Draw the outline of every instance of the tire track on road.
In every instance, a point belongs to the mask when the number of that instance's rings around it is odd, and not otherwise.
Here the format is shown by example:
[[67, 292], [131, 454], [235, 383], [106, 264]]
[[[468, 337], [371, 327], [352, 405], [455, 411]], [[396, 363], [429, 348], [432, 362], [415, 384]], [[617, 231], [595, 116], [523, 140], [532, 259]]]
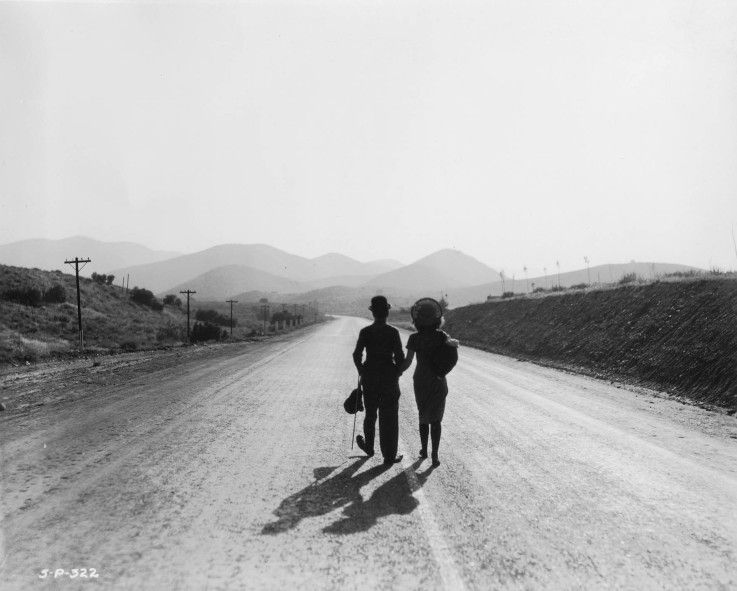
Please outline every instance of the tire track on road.
[[[60, 507], [66, 506], [86, 490], [94, 486], [118, 470], [120, 466], [142, 452], [144, 447], [153, 447], [156, 442], [166, 438], [201, 407], [215, 404], [228, 394], [232, 386], [246, 377], [255, 375], [264, 370], [271, 362], [307, 341], [311, 335], [297, 341], [293, 341], [283, 348], [228, 376], [229, 379], [220, 382], [210, 391], [202, 391], [184, 409], [166, 417], [159, 416], [157, 424], [149, 426], [147, 430], [127, 436], [136, 438], [136, 443], [127, 451], [110, 460], [102, 466], [97, 465], [110, 456], [104, 455], [91, 458], [76, 474], [86, 474], [83, 481], [77, 481], [63, 492], [55, 490], [63, 481], [72, 482], [65, 473], [61, 475], [54, 482], [47, 485], [47, 489], [35, 504], [21, 507], [4, 518], [2, 524], [5, 531], [14, 530], [23, 530], [31, 527], [33, 523], [44, 520], [50, 513], [58, 512]], [[50, 488], [53, 492], [53, 506], [45, 510], [41, 516], [31, 512], [42, 503], [48, 505], [50, 501], [46, 494]], [[117, 407], [132, 402], [130, 398], [114, 402]]]
[[[413, 495], [418, 501], [417, 509], [433, 556], [441, 576], [445, 589], [462, 591], [466, 588], [454, 559], [452, 548], [447, 542], [437, 522], [432, 505], [424, 492], [415, 472], [414, 466], [404, 467], [404, 472]], [[405, 458], [409, 457], [404, 440], [400, 438], [400, 450]]]

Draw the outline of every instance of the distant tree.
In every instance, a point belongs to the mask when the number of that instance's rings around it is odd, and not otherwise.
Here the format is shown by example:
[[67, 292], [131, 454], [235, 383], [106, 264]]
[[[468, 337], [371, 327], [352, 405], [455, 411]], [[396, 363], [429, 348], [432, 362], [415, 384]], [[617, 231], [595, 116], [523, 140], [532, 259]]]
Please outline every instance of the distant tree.
[[108, 274], [106, 278], [106, 284], [108, 285], [112, 285], [115, 278], [116, 277], [112, 274]]
[[63, 285], [57, 284], [46, 291], [43, 297], [44, 301], [48, 303], [62, 303], [66, 301], [66, 291]]
[[92, 279], [95, 283], [103, 285], [108, 284], [108, 275], [104, 274], [99, 274], [95, 272], [93, 272], [91, 276]]
[[270, 320], [272, 324], [278, 321], [291, 321], [297, 317], [291, 313], [287, 310], [284, 310], [273, 313]]
[[[196, 320], [222, 326], [230, 326], [230, 317], [219, 313], [215, 310], [209, 309], [197, 309], [195, 316]], [[232, 324], [236, 325], [236, 319], [234, 319]]]
[[169, 294], [163, 297], [163, 303], [164, 305], [180, 307], [182, 306], [182, 302], [180, 298], [173, 294]]
[[137, 303], [147, 306], [151, 306], [152, 301], [154, 300], [154, 294], [149, 290], [143, 288], [139, 288], [136, 286], [131, 290], [130, 295], [131, 300]]
[[209, 322], [195, 322], [190, 334], [191, 342], [201, 342], [211, 340], [218, 340], [224, 336], [228, 332], [223, 330], [218, 326]]
[[507, 299], [505, 298], [510, 298], [514, 296], [515, 295], [513, 291], [504, 291], [501, 297]]

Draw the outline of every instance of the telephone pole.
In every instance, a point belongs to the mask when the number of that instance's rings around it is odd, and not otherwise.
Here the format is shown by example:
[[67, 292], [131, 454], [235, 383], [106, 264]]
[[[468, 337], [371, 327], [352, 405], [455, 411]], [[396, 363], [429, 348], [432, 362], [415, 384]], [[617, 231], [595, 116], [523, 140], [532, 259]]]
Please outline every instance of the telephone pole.
[[233, 304], [239, 302], [236, 300], [226, 300], [227, 303], [230, 303], [230, 337], [232, 340], [233, 330]]
[[191, 342], [190, 337], [190, 295], [197, 293], [196, 291], [188, 290], [180, 291], [180, 294], [187, 294], [187, 338], [189, 344]]
[[91, 259], [81, 259], [77, 257], [73, 260], [65, 260], [65, 264], [74, 265], [75, 269], [78, 315], [79, 345], [81, 351], [84, 347], [83, 336], [82, 318], [81, 305], [79, 276], [80, 264], [82, 264], [82, 269], [87, 263], [91, 262]]

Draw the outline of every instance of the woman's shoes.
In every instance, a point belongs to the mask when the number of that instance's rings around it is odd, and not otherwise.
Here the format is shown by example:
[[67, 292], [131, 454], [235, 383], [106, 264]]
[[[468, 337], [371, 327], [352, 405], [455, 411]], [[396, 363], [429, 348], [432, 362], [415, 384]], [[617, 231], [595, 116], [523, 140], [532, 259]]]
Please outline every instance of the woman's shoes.
[[440, 461], [437, 453], [433, 453], [432, 456], [432, 466], [435, 467], [439, 466], [440, 465]]
[[419, 455], [420, 458], [425, 459], [428, 457], [427, 449], [424, 449], [424, 448], [420, 450]]

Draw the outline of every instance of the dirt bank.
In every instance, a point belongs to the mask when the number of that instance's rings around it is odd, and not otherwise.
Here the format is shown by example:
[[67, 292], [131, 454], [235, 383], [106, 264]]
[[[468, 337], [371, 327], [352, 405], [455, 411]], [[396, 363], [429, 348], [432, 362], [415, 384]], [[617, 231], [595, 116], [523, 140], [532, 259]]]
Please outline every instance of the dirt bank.
[[446, 327], [448, 332], [468, 344], [498, 353], [577, 369], [596, 376], [637, 383], [687, 397], [698, 402], [737, 410], [737, 280], [710, 280], [666, 282], [549, 296], [499, 300], [455, 309], [448, 313]]

